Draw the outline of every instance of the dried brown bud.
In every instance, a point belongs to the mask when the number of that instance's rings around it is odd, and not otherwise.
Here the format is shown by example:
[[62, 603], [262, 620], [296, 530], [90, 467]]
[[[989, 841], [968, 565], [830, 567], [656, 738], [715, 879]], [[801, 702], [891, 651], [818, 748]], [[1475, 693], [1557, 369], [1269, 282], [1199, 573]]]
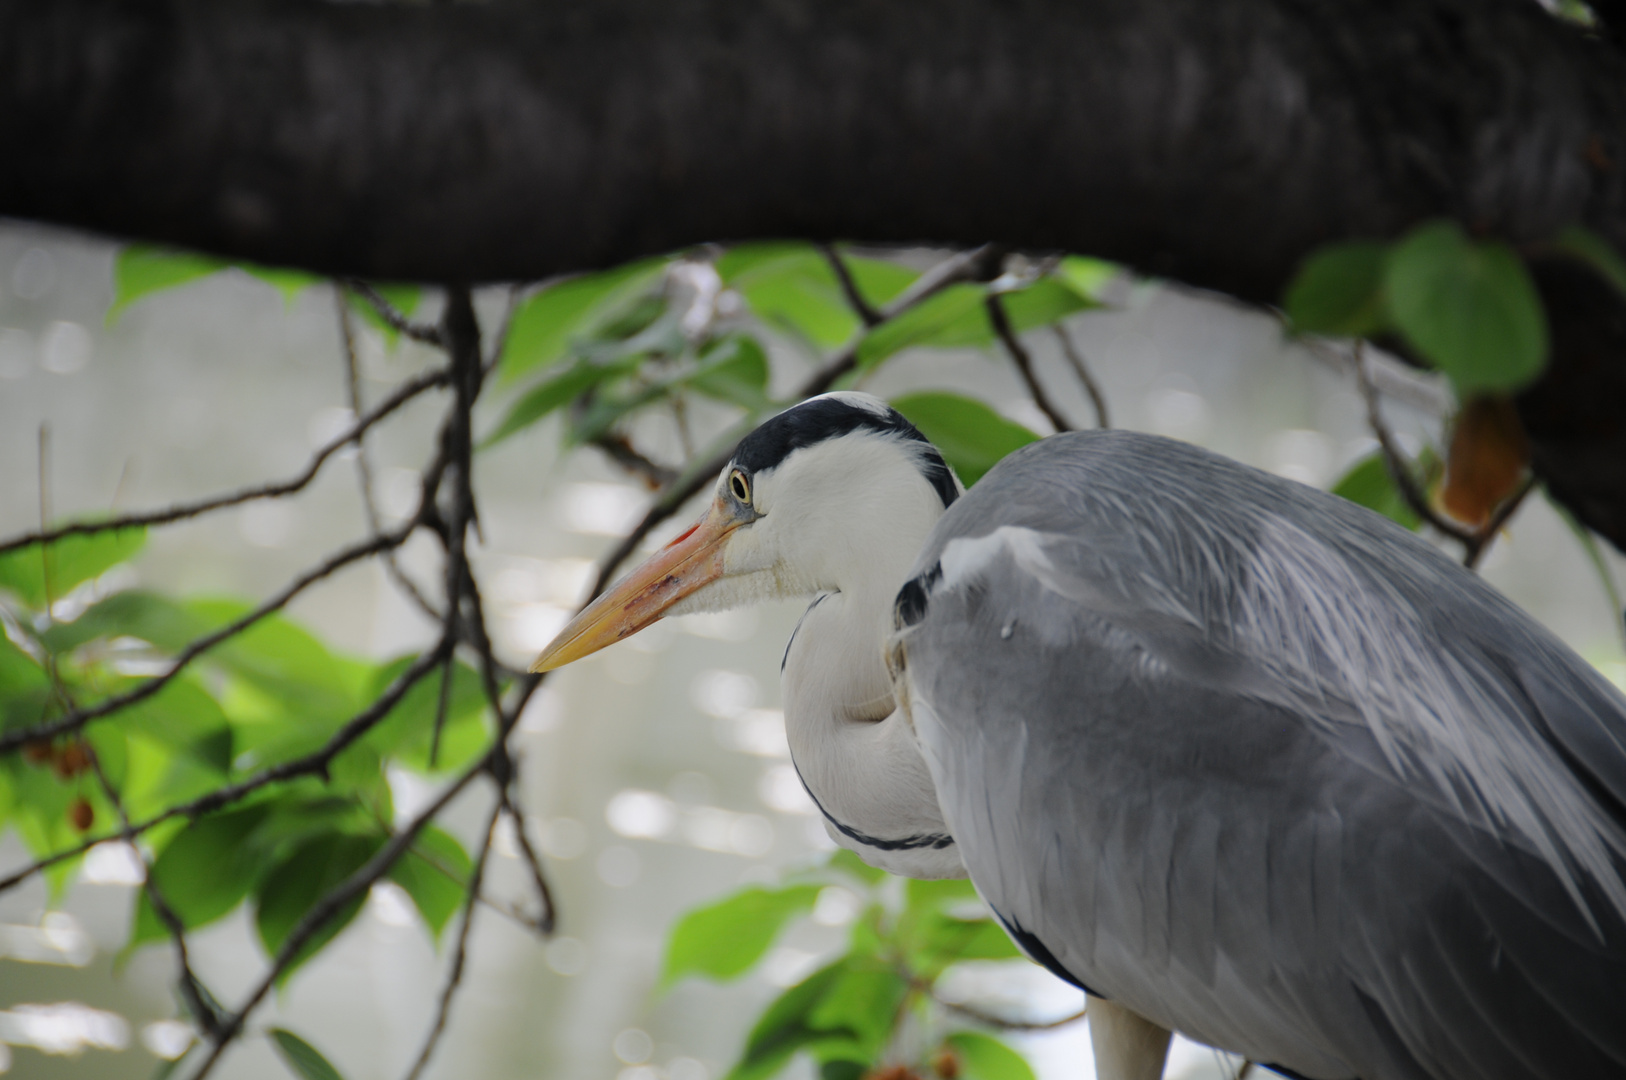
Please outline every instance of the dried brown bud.
[[89, 801], [82, 796], [78, 796], [70, 804], [68, 810], [68, 816], [72, 825], [81, 832], [88, 831], [94, 823], [94, 811]]
[[1497, 508], [1518, 489], [1527, 467], [1530, 444], [1511, 401], [1504, 397], [1484, 397], [1468, 400], [1457, 417], [1449, 449], [1445, 480], [1439, 495], [1441, 507], [1454, 518], [1476, 529], [1488, 523]]
[[931, 1059], [931, 1067], [941, 1080], [956, 1080], [961, 1071], [961, 1061], [959, 1056], [951, 1047], [945, 1046], [937, 1051]]

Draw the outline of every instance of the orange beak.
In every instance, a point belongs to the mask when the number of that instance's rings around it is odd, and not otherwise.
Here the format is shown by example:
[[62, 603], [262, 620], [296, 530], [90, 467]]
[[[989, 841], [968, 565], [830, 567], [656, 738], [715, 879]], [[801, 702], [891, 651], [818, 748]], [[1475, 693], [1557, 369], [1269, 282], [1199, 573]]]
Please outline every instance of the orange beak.
[[723, 543], [732, 531], [745, 523], [718, 499], [702, 519], [623, 578], [581, 612], [550, 643], [531, 666], [530, 671], [537, 674], [561, 667], [632, 635], [658, 620], [672, 605], [723, 575]]

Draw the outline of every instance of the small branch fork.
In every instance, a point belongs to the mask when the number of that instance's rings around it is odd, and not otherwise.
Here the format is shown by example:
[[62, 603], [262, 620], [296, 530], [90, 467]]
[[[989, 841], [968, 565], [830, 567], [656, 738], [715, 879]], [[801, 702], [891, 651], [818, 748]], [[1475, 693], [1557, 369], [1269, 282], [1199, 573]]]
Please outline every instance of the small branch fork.
[[[994, 330], [1012, 359], [1034, 403], [1050, 421], [1055, 431], [1059, 433], [1073, 430], [1073, 426], [1054, 403], [1038, 380], [1034, 371], [1031, 355], [1014, 330], [1002, 299], [998, 294], [990, 293], [985, 302], [987, 312]], [[1098, 415], [1104, 415], [1098, 401]]]
[[1382, 415], [1380, 397], [1372, 377], [1363, 342], [1355, 343], [1355, 370], [1358, 385], [1366, 407], [1369, 426], [1378, 442], [1390, 475], [1407, 506], [1421, 519], [1438, 531], [1464, 546], [1463, 565], [1473, 569], [1501, 530], [1516, 512], [1535, 485], [1534, 475], [1527, 477], [1518, 489], [1499, 506], [1488, 522], [1476, 530], [1459, 525], [1435, 510], [1413, 476], [1405, 455]]

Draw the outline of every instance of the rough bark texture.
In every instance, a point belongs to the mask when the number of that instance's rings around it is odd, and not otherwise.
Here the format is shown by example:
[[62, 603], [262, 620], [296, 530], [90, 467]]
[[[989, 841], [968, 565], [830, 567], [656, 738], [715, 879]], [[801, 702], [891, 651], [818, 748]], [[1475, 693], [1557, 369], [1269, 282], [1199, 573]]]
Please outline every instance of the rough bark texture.
[[[1306, 252], [1338, 237], [1391, 235], [1438, 214], [1529, 245], [1577, 221], [1626, 246], [1626, 61], [1613, 45], [1553, 20], [1531, 0], [579, 0], [524, 6], [409, 7], [217, 0], [0, 0], [0, 212], [186, 245], [246, 258], [374, 278], [473, 281], [537, 278], [703, 241], [773, 236], [972, 243], [1083, 251], [1258, 301], [1272, 301]], [[1626, 546], [1626, 397], [1598, 392], [1626, 378], [1626, 319], [1618, 298], [1563, 267], [1542, 275], [1559, 345], [1552, 377], [1521, 400], [1543, 474], [1583, 519]]]

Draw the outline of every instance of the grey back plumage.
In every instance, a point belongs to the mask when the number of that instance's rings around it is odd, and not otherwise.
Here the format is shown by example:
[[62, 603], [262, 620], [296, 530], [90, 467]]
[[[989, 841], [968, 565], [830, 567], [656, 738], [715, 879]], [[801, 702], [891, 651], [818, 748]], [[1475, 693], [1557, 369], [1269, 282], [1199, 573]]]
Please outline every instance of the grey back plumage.
[[1360, 507], [1179, 443], [1123, 432], [1049, 438], [1008, 458], [947, 512], [925, 547], [900, 607], [908, 696], [943, 808], [973, 878], [998, 913], [1043, 946], [1071, 977], [1177, 1030], [1315, 1078], [1626, 1076], [1626, 698], [1525, 613], [1419, 539]]

